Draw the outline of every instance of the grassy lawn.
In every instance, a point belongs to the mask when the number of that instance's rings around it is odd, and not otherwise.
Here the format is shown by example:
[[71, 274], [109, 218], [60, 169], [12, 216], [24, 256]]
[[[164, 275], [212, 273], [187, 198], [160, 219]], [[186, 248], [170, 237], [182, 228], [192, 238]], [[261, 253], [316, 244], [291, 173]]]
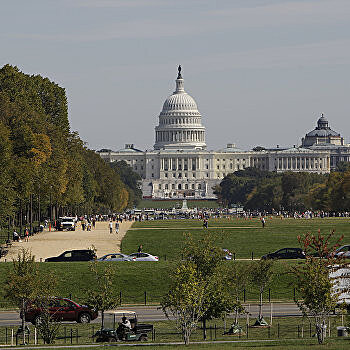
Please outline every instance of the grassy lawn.
[[[323, 233], [328, 233], [335, 229], [337, 236], [344, 235], [344, 244], [350, 244], [350, 219], [346, 218], [313, 219], [309, 220], [305, 219], [289, 219], [267, 218], [264, 230], [258, 218], [248, 219], [235, 219], [230, 220], [228, 219], [213, 219], [209, 220], [209, 231], [215, 231], [222, 234], [222, 242], [218, 242], [222, 247], [236, 253], [236, 258], [251, 258], [251, 254], [258, 258], [267, 253], [285, 247], [298, 247], [297, 236], [307, 232], [311, 232], [315, 233], [319, 230]], [[184, 241], [183, 234], [189, 232], [198, 237], [208, 232], [202, 228], [202, 222], [197, 220], [164, 220], [162, 221], [150, 221], [138, 222], [134, 224], [132, 230], [129, 231], [123, 241], [122, 250], [125, 253], [130, 253], [135, 251], [139, 244], [143, 244], [144, 251], [154, 254], [162, 258], [166, 257], [169, 260], [174, 260], [181, 259], [181, 255]]]
[[[139, 209], [144, 209], [142, 208], [148, 209], [152, 208], [157, 209], [164, 209], [181, 208], [182, 206], [182, 199], [176, 200], [158, 200], [144, 199], [146, 200], [141, 200], [137, 207]], [[187, 204], [188, 208], [218, 208], [218, 203], [214, 200], [187, 200]]]
[[[283, 349], [289, 348], [306, 349], [310, 347], [313, 349], [347, 349], [350, 345], [350, 339], [337, 339], [337, 334], [336, 327], [341, 324], [340, 317], [334, 317], [330, 319], [330, 325], [331, 329], [330, 338], [327, 331], [326, 344], [321, 347], [317, 344], [316, 338], [312, 336], [315, 331], [311, 328], [311, 338], [309, 322], [301, 317], [290, 317], [288, 318], [275, 318], [271, 327], [261, 329], [249, 328], [247, 334], [247, 329], [245, 324], [245, 320], [241, 320], [241, 324], [244, 331], [241, 336], [237, 336], [223, 335], [224, 331], [224, 324], [222, 320], [211, 321], [208, 325], [207, 336], [207, 341], [213, 341], [228, 342], [230, 343], [198, 344], [193, 344], [185, 348], [196, 349], [225, 349], [231, 347], [239, 349], [257, 348], [262, 349], [266, 348]], [[91, 324], [87, 325], [66, 323], [61, 325], [55, 345], [68, 345], [88, 344], [93, 342], [92, 336], [99, 326], [98, 324]], [[155, 330], [155, 340], [152, 341], [150, 333], [148, 343], [154, 343], [182, 342], [181, 334], [176, 330], [174, 323], [169, 321], [153, 322]], [[7, 328], [7, 339], [6, 336], [6, 327], [0, 327], [0, 344], [10, 343], [11, 328]], [[203, 330], [199, 327], [191, 336], [191, 342], [203, 342]], [[151, 349], [185, 349], [184, 345], [164, 345], [160, 346], [154, 345]], [[29, 325], [31, 332], [29, 342], [33, 344], [34, 327]], [[227, 330], [230, 323], [227, 319]], [[42, 344], [42, 340], [39, 340], [39, 344]], [[276, 340], [276, 342], [268, 342], [272, 340]]]
[[[150, 262], [125, 262], [117, 263], [118, 271], [114, 281], [117, 292], [122, 291], [122, 303], [139, 304], [145, 302], [145, 291], [147, 303], [158, 303], [166, 292], [170, 281], [170, 272], [180, 261], [184, 242], [183, 233], [189, 232], [198, 237], [208, 232], [202, 228], [202, 222], [197, 220], [165, 220], [163, 221], [148, 221], [135, 223], [123, 240], [122, 249], [123, 253], [131, 253], [136, 251], [139, 244], [143, 244], [144, 251], [160, 256], [160, 261], [156, 263]], [[344, 234], [344, 244], [350, 243], [350, 228], [349, 219], [345, 218], [301, 220], [268, 218], [266, 226], [263, 230], [258, 219], [213, 219], [209, 221], [209, 231], [214, 230], [219, 232], [222, 236], [221, 246], [227, 248], [236, 253], [237, 258], [250, 259], [252, 251], [256, 258], [270, 251], [285, 247], [298, 247], [297, 235], [310, 231], [315, 233], [320, 229], [323, 234], [335, 229], [338, 235]], [[44, 270], [50, 270], [58, 277], [59, 285], [58, 295], [65, 296], [71, 295], [74, 300], [83, 301], [86, 297], [87, 288], [93, 284], [92, 276], [88, 268], [89, 264], [84, 262], [76, 263], [41, 263], [40, 268]], [[264, 298], [268, 299], [268, 288], [271, 289], [271, 300], [293, 301], [293, 279], [286, 273], [289, 264], [302, 263], [302, 261], [277, 261], [274, 267], [275, 275], [270, 285], [266, 290]], [[8, 269], [11, 268], [11, 263], [0, 263], [0, 283], [4, 285]], [[256, 301], [258, 297], [257, 289], [252, 287], [246, 290], [246, 301]], [[0, 308], [11, 306], [4, 299], [4, 290], [0, 287]], [[242, 260], [235, 263], [245, 264], [250, 262]], [[231, 260], [226, 264], [233, 264]]]

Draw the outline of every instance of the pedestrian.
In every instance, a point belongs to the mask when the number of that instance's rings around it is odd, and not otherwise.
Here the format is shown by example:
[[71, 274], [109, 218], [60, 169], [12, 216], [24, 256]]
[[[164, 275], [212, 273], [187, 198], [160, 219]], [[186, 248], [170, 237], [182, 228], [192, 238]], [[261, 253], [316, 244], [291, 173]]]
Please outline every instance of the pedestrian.
[[141, 253], [143, 248], [142, 244], [141, 246], [140, 244], [138, 248], [138, 253]]
[[24, 233], [25, 238], [25, 242], [29, 242], [29, 231], [27, 227], [26, 226]]
[[115, 224], [116, 235], [117, 234], [119, 233], [119, 229], [120, 225], [117, 221]]
[[113, 229], [113, 225], [112, 220], [110, 220], [109, 225], [110, 234], [112, 234]]
[[13, 233], [13, 241], [15, 241], [19, 242], [20, 238], [17, 232], [15, 230]]
[[86, 223], [85, 225], [85, 220], [84, 218], [81, 222], [81, 226], [83, 231], [85, 231], [85, 227]]
[[265, 226], [265, 218], [263, 217], [261, 218], [262, 228], [266, 227]]

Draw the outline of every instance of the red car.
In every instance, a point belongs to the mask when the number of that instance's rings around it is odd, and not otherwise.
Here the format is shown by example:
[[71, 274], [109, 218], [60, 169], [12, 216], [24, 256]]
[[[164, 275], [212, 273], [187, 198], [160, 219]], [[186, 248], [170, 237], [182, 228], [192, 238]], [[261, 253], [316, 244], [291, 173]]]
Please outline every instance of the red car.
[[[67, 298], [61, 298], [55, 297], [50, 300], [49, 307], [49, 311], [51, 316], [53, 320], [60, 321], [75, 321], [79, 323], [88, 323], [98, 317], [98, 313], [87, 306], [79, 304]], [[25, 321], [33, 323], [34, 325], [40, 322], [41, 312], [41, 308], [37, 307], [32, 307], [28, 303], [25, 313]]]

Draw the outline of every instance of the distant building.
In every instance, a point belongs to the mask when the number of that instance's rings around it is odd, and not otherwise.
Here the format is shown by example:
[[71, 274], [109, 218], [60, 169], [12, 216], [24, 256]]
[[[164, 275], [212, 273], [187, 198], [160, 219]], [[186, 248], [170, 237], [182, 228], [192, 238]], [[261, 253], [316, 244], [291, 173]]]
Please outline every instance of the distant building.
[[306, 135], [302, 140], [302, 147], [306, 147], [312, 150], [321, 151], [330, 151], [330, 166], [331, 170], [334, 170], [339, 162], [344, 162], [342, 161], [350, 162], [350, 145], [344, 144], [344, 140], [339, 133], [332, 130], [329, 126], [328, 121], [323, 114], [322, 114], [317, 123], [317, 127]]
[[[184, 198], [207, 199], [214, 198], [213, 189], [228, 174], [249, 167], [254, 167], [264, 170], [280, 172], [286, 171], [326, 173], [330, 172], [330, 149], [314, 148], [317, 136], [307, 134], [302, 146], [285, 149], [278, 147], [274, 149], [254, 151], [245, 151], [238, 148], [231, 142], [224, 148], [216, 151], [206, 150], [205, 128], [202, 124], [202, 117], [193, 98], [184, 91], [184, 81], [181, 74], [181, 67], [179, 67], [175, 91], [165, 101], [159, 117], [159, 124], [155, 129], [155, 142], [153, 150], [145, 151], [135, 148], [133, 144], [127, 144], [124, 148], [117, 151], [103, 150], [97, 151], [103, 159], [110, 162], [124, 160], [141, 176], [143, 196], [154, 198]], [[342, 139], [338, 140], [339, 135], [331, 134], [327, 140], [343, 143]], [[325, 122], [321, 121], [319, 127], [325, 127]]]

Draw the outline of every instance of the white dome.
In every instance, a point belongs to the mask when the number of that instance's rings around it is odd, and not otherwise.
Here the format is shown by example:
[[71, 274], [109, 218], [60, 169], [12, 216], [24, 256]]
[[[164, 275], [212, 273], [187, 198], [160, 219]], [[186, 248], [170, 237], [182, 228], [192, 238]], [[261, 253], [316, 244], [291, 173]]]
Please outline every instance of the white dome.
[[181, 93], [175, 93], [170, 96], [165, 100], [161, 114], [171, 111], [194, 111], [199, 113], [198, 110], [197, 105], [193, 98], [185, 92]]
[[205, 149], [205, 128], [201, 123], [201, 115], [194, 99], [184, 91], [184, 81], [181, 75], [181, 67], [179, 67], [179, 73], [176, 82], [176, 89], [173, 94], [168, 97], [163, 104], [163, 108], [159, 116], [159, 125], [155, 127], [156, 139], [154, 147], [156, 149], [170, 148], [181, 149]]

